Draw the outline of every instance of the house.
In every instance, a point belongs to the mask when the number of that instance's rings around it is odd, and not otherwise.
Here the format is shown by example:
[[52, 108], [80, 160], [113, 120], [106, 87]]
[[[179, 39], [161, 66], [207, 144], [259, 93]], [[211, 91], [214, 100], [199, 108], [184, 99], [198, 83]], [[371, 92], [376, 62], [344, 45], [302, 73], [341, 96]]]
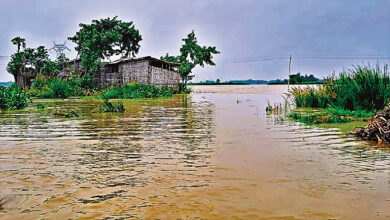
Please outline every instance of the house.
[[69, 61], [65, 63], [66, 69], [67, 71], [72, 70], [74, 70], [76, 75], [78, 75], [79, 74], [82, 67], [81, 64], [81, 58], [76, 58], [78, 59], [74, 59]]
[[94, 74], [93, 75], [93, 82], [100, 86], [107, 87], [115, 85], [121, 85], [126, 84], [132, 82], [137, 82], [141, 84], [147, 84], [162, 87], [178, 88], [180, 80], [180, 74], [176, 70], [179, 64], [165, 61], [149, 56], [138, 58], [123, 58], [119, 59], [104, 66], [102, 70]]

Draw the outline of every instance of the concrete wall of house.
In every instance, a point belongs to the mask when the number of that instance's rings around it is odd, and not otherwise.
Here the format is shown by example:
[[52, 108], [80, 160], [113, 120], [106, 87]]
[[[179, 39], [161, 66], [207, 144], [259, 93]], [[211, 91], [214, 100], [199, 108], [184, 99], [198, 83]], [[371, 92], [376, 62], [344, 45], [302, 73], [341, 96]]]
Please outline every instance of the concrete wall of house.
[[101, 86], [107, 87], [109, 86], [126, 84], [132, 82], [137, 82], [141, 84], [147, 84], [162, 87], [178, 88], [180, 81], [180, 76], [178, 72], [172, 71], [167, 68], [152, 66], [150, 60], [140, 60], [135, 62], [127, 62], [118, 64], [118, 72], [110, 72], [110, 69], [94, 74], [93, 82]]

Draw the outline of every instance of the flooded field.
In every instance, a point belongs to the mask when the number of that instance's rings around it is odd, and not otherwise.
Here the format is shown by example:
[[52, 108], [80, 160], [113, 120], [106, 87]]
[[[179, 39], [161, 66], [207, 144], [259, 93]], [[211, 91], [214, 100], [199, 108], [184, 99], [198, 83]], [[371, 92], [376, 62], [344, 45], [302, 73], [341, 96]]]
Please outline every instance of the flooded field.
[[[54, 100], [35, 100], [32, 107], [24, 111], [0, 113], [0, 219], [178, 219], [348, 219], [390, 219], [390, 150], [348, 137], [337, 128], [329, 126], [325, 128], [309, 127], [274, 116], [266, 116], [265, 109], [268, 100], [272, 103], [281, 101], [287, 86], [246, 86], [206, 87], [196, 86], [190, 96], [177, 96], [173, 99], [157, 100], [125, 101], [125, 113], [92, 113], [98, 102], [93, 100], [71, 99], [66, 101]], [[65, 112], [74, 111], [79, 117], [68, 117], [53, 112]], [[39, 109], [33, 106], [44, 102], [47, 108]]]

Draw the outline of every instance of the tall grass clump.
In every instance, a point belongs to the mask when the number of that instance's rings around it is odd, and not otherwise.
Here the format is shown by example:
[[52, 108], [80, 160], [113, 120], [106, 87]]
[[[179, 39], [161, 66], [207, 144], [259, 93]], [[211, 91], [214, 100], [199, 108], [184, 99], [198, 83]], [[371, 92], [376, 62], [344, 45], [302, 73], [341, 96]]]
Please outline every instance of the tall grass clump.
[[22, 109], [26, 107], [27, 107], [29, 99], [28, 95], [25, 92], [18, 88], [19, 87], [15, 84], [11, 84], [13, 85], [7, 87], [3, 86], [0, 86], [0, 109], [3, 110], [11, 110]]
[[332, 76], [325, 80], [324, 84], [317, 89], [315, 88], [294, 88], [291, 93], [297, 107], [317, 107], [321, 108], [330, 107], [349, 110], [353, 111], [357, 110], [376, 111], [383, 109], [389, 102], [390, 94], [390, 79], [386, 64], [382, 69], [378, 63], [376, 66], [364, 65], [360, 65], [354, 66], [350, 69], [339, 74], [339, 77]]
[[154, 86], [134, 83], [130, 83], [121, 87], [112, 87], [102, 91], [99, 97], [103, 99], [129, 99], [152, 98], [171, 97], [173, 96], [175, 91], [171, 89], [167, 88], [161, 88]]
[[95, 90], [96, 86], [92, 82], [92, 77], [70, 78], [66, 79], [60, 78], [47, 78], [37, 77], [34, 81], [32, 86], [28, 93], [32, 96], [40, 98], [67, 98], [71, 96], [81, 96], [88, 95], [92, 93], [91, 91]]
[[105, 98], [102, 103], [98, 106], [98, 112], [102, 113], [107, 112], [124, 112], [125, 110], [124, 106], [122, 102], [118, 100], [111, 101]]

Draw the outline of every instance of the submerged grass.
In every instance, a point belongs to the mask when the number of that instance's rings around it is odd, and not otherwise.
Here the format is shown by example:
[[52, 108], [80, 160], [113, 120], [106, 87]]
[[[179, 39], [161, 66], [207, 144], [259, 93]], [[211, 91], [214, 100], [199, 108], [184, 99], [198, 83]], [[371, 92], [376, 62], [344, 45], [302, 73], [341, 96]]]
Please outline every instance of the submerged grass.
[[302, 111], [295, 111], [289, 114], [289, 118], [301, 122], [305, 124], [321, 124], [325, 123], [329, 124], [336, 123], [342, 123], [354, 121], [366, 121], [375, 114], [364, 110], [356, 111], [352, 111], [343, 109], [335, 108], [330, 108], [328, 109], [320, 109], [317, 111], [312, 112]]
[[104, 99], [102, 103], [98, 106], [98, 112], [102, 113], [109, 112], [124, 112], [125, 110], [123, 103], [124, 102], [118, 101], [120, 100], [115, 100], [111, 101], [107, 99]]

